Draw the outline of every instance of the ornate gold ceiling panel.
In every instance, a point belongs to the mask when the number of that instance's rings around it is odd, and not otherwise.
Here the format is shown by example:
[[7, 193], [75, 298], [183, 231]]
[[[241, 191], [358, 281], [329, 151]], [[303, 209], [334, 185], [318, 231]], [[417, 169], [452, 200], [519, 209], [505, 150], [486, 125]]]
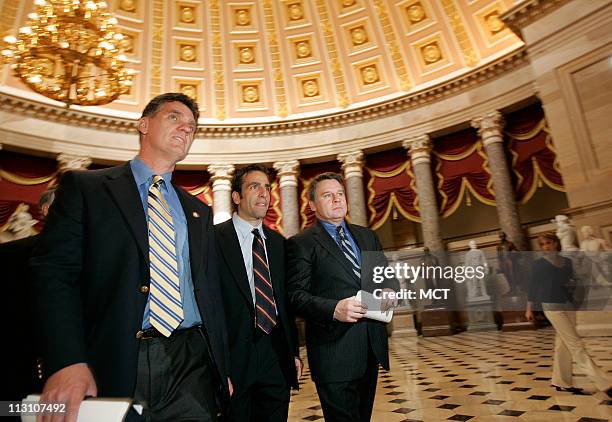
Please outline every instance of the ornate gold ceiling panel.
[[[369, 111], [389, 108], [383, 104], [416, 104], [415, 98], [435, 98], [428, 94], [444, 86], [457, 87], [461, 85], [458, 81], [482, 74], [497, 61], [505, 61], [522, 47], [522, 42], [504, 24], [500, 16], [515, 4], [512, 0], [109, 0], [109, 5], [115, 13], [125, 37], [122, 42], [125, 54], [136, 74], [131, 91], [107, 106], [89, 109], [93, 113], [129, 119], [136, 118], [148, 100], [161, 92], [180, 91], [196, 99], [200, 105], [202, 121], [212, 126], [284, 125], [295, 126], [299, 121], [312, 122], [319, 119], [323, 122], [345, 121], [333, 116], [368, 115]], [[0, 29], [5, 33], [17, 32], [32, 8], [32, 0], [22, 2], [6, 1], [1, 3]], [[5, 92], [36, 101], [36, 96], [7, 72], [3, 72], [2, 88]]]

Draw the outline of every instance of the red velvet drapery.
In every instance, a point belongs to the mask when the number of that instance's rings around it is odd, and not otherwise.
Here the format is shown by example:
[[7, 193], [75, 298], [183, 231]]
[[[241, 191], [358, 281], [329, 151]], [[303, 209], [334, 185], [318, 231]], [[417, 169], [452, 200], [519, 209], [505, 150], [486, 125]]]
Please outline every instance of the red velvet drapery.
[[369, 212], [369, 224], [372, 229], [377, 229], [385, 222], [394, 209], [406, 218], [413, 221], [420, 221], [414, 175], [405, 149], [399, 148], [381, 153], [368, 155], [366, 159], [367, 201]]
[[492, 186], [491, 177], [486, 155], [481, 142], [473, 129], [466, 129], [455, 133], [437, 138], [433, 141], [432, 162], [435, 183], [438, 189], [438, 202], [441, 216], [446, 217], [454, 213], [459, 206], [465, 195], [466, 201], [470, 205], [471, 196], [488, 205], [494, 205], [495, 198]]
[[564, 192], [564, 185], [548, 125], [540, 104], [534, 104], [506, 116], [505, 136], [512, 159], [513, 180], [518, 201], [525, 203], [529, 201], [536, 191], [543, 183], [556, 190]]

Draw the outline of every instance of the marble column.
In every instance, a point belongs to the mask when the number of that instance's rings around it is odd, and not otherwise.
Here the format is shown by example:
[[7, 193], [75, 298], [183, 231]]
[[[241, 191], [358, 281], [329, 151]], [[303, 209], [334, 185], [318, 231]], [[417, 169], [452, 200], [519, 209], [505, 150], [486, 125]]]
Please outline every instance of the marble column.
[[442, 240], [440, 228], [440, 219], [432, 173], [431, 168], [431, 142], [428, 135], [422, 135], [403, 142], [403, 146], [408, 150], [415, 178], [419, 203], [424, 245], [432, 251], [444, 251], [444, 246]]
[[67, 171], [74, 170], [86, 170], [92, 162], [91, 158], [84, 156], [75, 155], [71, 154], [61, 153], [56, 157], [58, 164], [58, 169], [59, 173], [63, 173]]
[[207, 167], [207, 169], [211, 176], [213, 195], [213, 221], [215, 225], [230, 219], [233, 211], [233, 207], [231, 197], [231, 181], [235, 168], [233, 165], [223, 164], [214, 164]]
[[364, 155], [361, 150], [351, 152], [338, 154], [337, 158], [342, 164], [343, 174], [347, 191], [347, 196], [349, 212], [349, 216], [351, 223], [368, 227], [366, 204], [363, 181], [363, 175]]
[[496, 208], [501, 229], [516, 246], [520, 250], [527, 250], [527, 243], [521, 225], [509, 168], [503, 141], [503, 133], [502, 129], [505, 123], [502, 114], [498, 111], [494, 111], [471, 121], [472, 126], [477, 129], [483, 143], [488, 159], [496, 201]]
[[288, 238], [300, 232], [299, 219], [298, 185], [299, 161], [295, 160], [288, 161], [278, 162], [273, 164], [274, 169], [277, 170], [281, 200], [282, 218], [282, 230], [285, 237]]

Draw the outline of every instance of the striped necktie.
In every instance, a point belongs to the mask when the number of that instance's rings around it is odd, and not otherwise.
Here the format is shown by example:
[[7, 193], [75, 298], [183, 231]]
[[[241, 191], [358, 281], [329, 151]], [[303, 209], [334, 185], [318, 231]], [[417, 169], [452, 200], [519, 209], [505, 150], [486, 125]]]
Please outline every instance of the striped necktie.
[[276, 305], [274, 299], [274, 295], [269, 268], [266, 258], [264, 243], [259, 231], [256, 227], [252, 232], [254, 236], [252, 247], [255, 296], [256, 319], [255, 323], [264, 333], [269, 334], [276, 324]]
[[151, 325], [167, 338], [179, 326], [184, 317], [181, 299], [179, 282], [174, 225], [168, 204], [164, 199], [161, 193], [161, 185], [165, 182], [161, 176], [155, 175], [148, 193], [148, 212], [150, 276], [150, 294], [149, 298], [150, 308], [149, 318]]
[[356, 276], [360, 279], [361, 277], [361, 269], [359, 260], [347, 236], [343, 226], [337, 226], [337, 234], [336, 238], [343, 253], [347, 259], [350, 263], [353, 271]]

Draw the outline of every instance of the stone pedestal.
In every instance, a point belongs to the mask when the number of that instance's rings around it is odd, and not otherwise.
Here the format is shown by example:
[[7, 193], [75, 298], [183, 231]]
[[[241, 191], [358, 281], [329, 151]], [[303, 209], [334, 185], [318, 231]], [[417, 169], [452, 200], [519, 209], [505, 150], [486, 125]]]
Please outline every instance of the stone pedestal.
[[453, 313], [445, 308], [442, 307], [438, 308], [434, 308], [426, 309], [420, 312], [421, 332], [424, 337], [433, 336], [438, 336], [453, 335], [454, 333], [452, 326], [454, 319]]
[[408, 310], [396, 309], [394, 313], [393, 317], [390, 323], [387, 325], [389, 334], [394, 337], [416, 337], [418, 334], [415, 327], [414, 322], [414, 311]]
[[501, 330], [505, 332], [523, 330], [532, 330], [537, 328], [534, 323], [529, 321], [525, 318], [526, 300], [524, 296], [505, 296], [499, 299], [497, 307], [501, 317]]
[[495, 330], [497, 329], [494, 319], [493, 309], [493, 305], [490, 299], [482, 299], [478, 300], [472, 300], [467, 303], [468, 326], [468, 331]]

